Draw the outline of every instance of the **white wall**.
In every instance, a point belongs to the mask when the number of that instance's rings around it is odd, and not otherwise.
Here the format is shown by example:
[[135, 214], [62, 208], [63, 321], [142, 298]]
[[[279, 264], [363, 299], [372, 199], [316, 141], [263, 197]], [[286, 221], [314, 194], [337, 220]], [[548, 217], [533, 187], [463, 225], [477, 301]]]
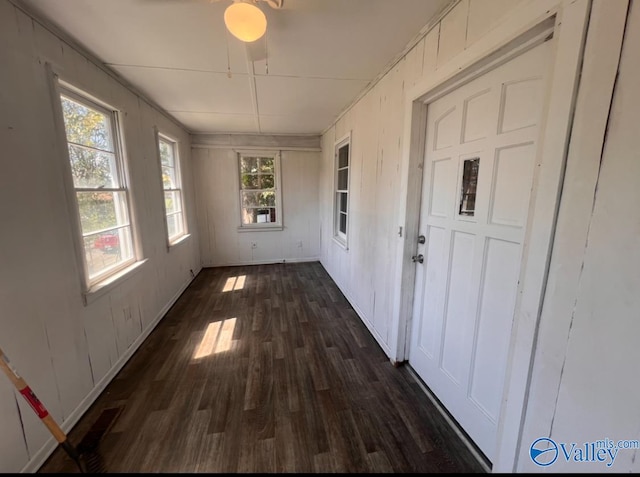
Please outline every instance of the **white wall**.
[[[640, 440], [640, 386], [638, 366], [640, 362], [640, 236], [640, 216], [636, 208], [640, 200], [640, 156], [638, 139], [640, 130], [640, 63], [640, 2], [631, 2], [610, 115], [608, 98], [601, 90], [612, 86], [619, 54], [615, 51], [591, 50], [599, 56], [586, 57], [584, 70], [586, 74], [578, 102], [565, 183], [533, 370], [531, 387], [518, 467], [520, 471], [538, 471], [527, 455], [531, 444], [537, 437], [551, 437], [554, 441], [584, 448], [584, 443], [606, 439]], [[640, 472], [639, 450], [619, 450], [612, 467], [608, 468], [602, 463], [585, 463], [567, 462], [562, 454], [549, 470], [556, 472]], [[602, 38], [587, 38], [604, 44], [604, 38], [622, 36], [625, 18], [608, 2], [595, 3], [590, 30], [599, 26]], [[609, 68], [609, 78], [600, 76], [597, 82], [589, 80]], [[594, 114], [594, 108], [601, 108], [601, 114]]]
[[[234, 149], [220, 148], [194, 147], [192, 153], [200, 234], [200, 249], [203, 265], [207, 267], [295, 261], [318, 260], [319, 254], [320, 230], [318, 196], [318, 172], [321, 152], [285, 150], [281, 151], [281, 172], [283, 231], [240, 232], [236, 229], [240, 226], [237, 155]], [[256, 248], [252, 248], [252, 243], [256, 243]]]
[[[321, 262], [349, 300], [382, 347], [390, 354], [391, 324], [393, 317], [394, 271], [396, 267], [395, 251], [398, 238], [400, 199], [400, 156], [404, 115], [404, 91], [432, 75], [453, 58], [497, 26], [511, 12], [524, 3], [518, 0], [462, 0], [376, 84], [333, 125], [323, 135], [323, 157], [320, 172], [320, 197], [322, 225]], [[333, 230], [333, 158], [334, 141], [352, 132], [351, 153], [349, 248], [345, 250], [332, 240]]]
[[[158, 321], [200, 268], [199, 250], [191, 169], [189, 135], [184, 130], [60, 38], [5, 0], [0, 0], [0, 217], [0, 345], [58, 423], [68, 431]], [[148, 260], [137, 273], [87, 306], [83, 302], [68, 205], [64, 187], [64, 149], [55, 130], [52, 102], [45, 62], [50, 62], [61, 77], [121, 110], [132, 194], [144, 256]], [[55, 446], [47, 430], [4, 375], [0, 376], [0, 472], [35, 471]], [[168, 252], [164, 235], [163, 197], [153, 131], [154, 125], [179, 140], [185, 180], [186, 206], [191, 237]]]

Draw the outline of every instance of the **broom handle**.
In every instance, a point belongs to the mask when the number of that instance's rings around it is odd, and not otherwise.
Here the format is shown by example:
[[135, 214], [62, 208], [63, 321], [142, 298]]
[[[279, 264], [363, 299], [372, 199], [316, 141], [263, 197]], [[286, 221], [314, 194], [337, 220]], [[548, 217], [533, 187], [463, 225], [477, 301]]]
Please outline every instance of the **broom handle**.
[[20, 377], [10, 364], [8, 357], [3, 352], [0, 348], [0, 366], [9, 379], [20, 393], [30, 405], [34, 411], [51, 433], [58, 443], [63, 444], [67, 439], [66, 435], [48, 412], [44, 405], [40, 401], [35, 394], [30, 388], [22, 377]]

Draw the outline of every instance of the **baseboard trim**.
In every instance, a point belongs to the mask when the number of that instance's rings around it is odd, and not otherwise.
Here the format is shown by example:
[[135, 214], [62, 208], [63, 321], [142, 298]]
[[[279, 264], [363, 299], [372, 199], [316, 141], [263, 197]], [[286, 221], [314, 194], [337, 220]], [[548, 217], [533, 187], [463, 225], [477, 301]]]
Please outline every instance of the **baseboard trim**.
[[[100, 395], [111, 381], [128, 361], [150, 334], [201, 271], [202, 266], [194, 272], [194, 276], [189, 278], [178, 290], [161, 310], [155, 318], [136, 339], [115, 363], [114, 365], [87, 395], [76, 408], [60, 426], [63, 431], [67, 433], [72, 429]], [[33, 456], [21, 471], [21, 473], [36, 473], [59, 445], [52, 436], [46, 442]]]
[[338, 282], [321, 260], [319, 260], [321, 265], [345, 297], [360, 319], [388, 357], [391, 359], [391, 351], [388, 345], [384, 341], [382, 336], [377, 331], [366, 317], [366, 314], [362, 311], [353, 298], [342, 284]]

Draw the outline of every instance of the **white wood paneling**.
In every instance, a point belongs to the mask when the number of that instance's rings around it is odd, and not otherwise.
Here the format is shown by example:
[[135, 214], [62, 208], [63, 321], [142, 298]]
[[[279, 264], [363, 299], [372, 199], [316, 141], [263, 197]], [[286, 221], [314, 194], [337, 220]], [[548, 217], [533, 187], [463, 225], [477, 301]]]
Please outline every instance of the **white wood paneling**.
[[310, 131], [320, 131], [329, 123], [335, 119], [333, 114], [327, 112], [315, 114], [308, 114], [301, 118], [293, 115], [259, 115], [260, 131], [264, 134], [306, 134]]
[[437, 62], [438, 67], [445, 64], [458, 54], [464, 50], [466, 43], [466, 39], [469, 11], [469, 0], [461, 0], [440, 23], [440, 31]]
[[[558, 442], [584, 442], [599, 436], [615, 435], [615, 439], [639, 439], [637, 402], [640, 391], [632, 362], [637, 364], [638, 304], [637, 290], [640, 285], [638, 270], [638, 223], [626, 212], [629, 203], [638, 200], [635, 183], [638, 176], [637, 145], [638, 106], [640, 99], [636, 86], [640, 77], [637, 61], [640, 15], [638, 2], [632, 2], [627, 20], [627, 1], [615, 2], [597, 1], [593, 6], [583, 74], [583, 88], [579, 93], [566, 176], [544, 309], [541, 319], [539, 342], [532, 375], [532, 385], [517, 469], [524, 472], [538, 470], [528, 457], [529, 447], [536, 438], [549, 435]], [[620, 450], [610, 469], [603, 464], [579, 463], [579, 470], [586, 472], [639, 472], [636, 450]], [[562, 472], [573, 471], [577, 466], [561, 457], [551, 470]], [[627, 21], [621, 58], [619, 49]]]
[[[0, 2], [0, 78], [7, 94], [2, 95], [0, 109], [0, 142], [3, 146], [0, 203], [3, 231], [0, 241], [0, 310], [0, 342], [19, 373], [24, 377], [59, 424], [68, 431], [162, 316], [176, 296], [199, 270], [200, 265], [191, 172], [189, 135], [179, 125], [132, 92], [112, 76], [7, 1]], [[135, 274], [85, 306], [73, 242], [72, 216], [64, 186], [66, 144], [60, 143], [53, 106], [60, 99], [52, 96], [47, 63], [65, 80], [82, 88], [121, 111], [122, 124], [129, 182], [142, 255], [147, 261]], [[0, 456], [11, 455], [0, 459], [0, 471], [36, 470], [55, 447], [55, 442], [25, 401], [4, 390], [0, 395], [3, 429], [0, 439]], [[168, 252], [164, 235], [161, 180], [153, 132], [154, 125], [178, 140], [183, 164], [186, 211], [191, 235], [185, 242]]]
[[215, 266], [317, 260], [319, 256], [319, 238], [318, 173], [320, 153], [309, 151], [281, 151], [283, 231], [238, 231], [240, 217], [238, 207], [238, 168], [236, 152], [232, 149], [197, 147], [192, 150], [196, 178], [195, 185], [197, 194], [202, 262], [204, 266]]
[[422, 77], [428, 76], [435, 72], [437, 66], [438, 48], [440, 37], [440, 23], [439, 23], [427, 33], [424, 39], [424, 47], [422, 65]]
[[490, 30], [500, 23], [510, 11], [518, 8], [523, 0], [469, 0], [469, 11], [468, 9], [469, 18], [466, 35], [466, 45], [470, 45], [475, 42]]
[[[637, 61], [640, 38], [640, 4], [632, 2], [620, 63], [619, 73], [609, 120], [611, 126], [606, 137], [590, 226], [584, 251], [583, 269], [573, 314], [556, 408], [556, 416], [550, 437], [562, 442], [575, 434], [584, 442], [614, 435], [616, 439], [640, 439], [640, 411], [636, 404], [640, 399], [640, 384], [632, 376], [636, 376], [640, 354], [637, 339], [640, 334], [640, 295], [640, 219], [631, 211], [640, 200], [640, 189], [637, 185], [640, 174], [640, 156], [638, 152], [638, 125], [640, 121], [640, 93], [637, 87], [640, 81], [640, 66]], [[619, 472], [638, 472], [640, 466], [636, 460], [640, 449], [620, 449], [612, 468]], [[568, 471], [574, 462], [559, 462], [558, 469]], [[597, 462], [585, 467], [600, 471], [603, 465]], [[575, 395], [582, 396], [578, 406], [575, 402]]]
[[414, 86], [417, 81], [421, 78], [423, 67], [424, 53], [425, 39], [423, 38], [401, 59], [405, 64], [406, 62], [404, 80], [406, 86]]
[[225, 134], [205, 134], [203, 135], [193, 135], [191, 139], [193, 147], [202, 146], [213, 148], [228, 148], [257, 149], [296, 150], [321, 151], [321, 135], [273, 135]]
[[0, 462], [2, 462], [2, 467], [3, 473], [17, 473], [23, 468], [28, 459], [27, 447], [23, 435], [23, 430], [18, 409], [18, 399], [22, 399], [22, 396], [18, 395], [13, 386], [7, 379], [0, 380], [0, 427], [3, 431], [3, 435], [0, 439]]

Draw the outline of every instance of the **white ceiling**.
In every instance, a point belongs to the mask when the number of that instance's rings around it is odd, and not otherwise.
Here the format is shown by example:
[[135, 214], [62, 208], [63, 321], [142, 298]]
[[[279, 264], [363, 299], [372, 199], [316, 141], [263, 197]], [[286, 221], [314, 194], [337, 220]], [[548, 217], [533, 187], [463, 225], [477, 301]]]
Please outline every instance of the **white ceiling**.
[[268, 19], [267, 35], [249, 47], [227, 32], [223, 20], [224, 11], [232, 0], [33, 0], [22, 0], [29, 8], [58, 26], [193, 132], [229, 132], [280, 134], [318, 134], [328, 126], [450, 0], [284, 0], [284, 8], [276, 11], [263, 2], [258, 2]]

